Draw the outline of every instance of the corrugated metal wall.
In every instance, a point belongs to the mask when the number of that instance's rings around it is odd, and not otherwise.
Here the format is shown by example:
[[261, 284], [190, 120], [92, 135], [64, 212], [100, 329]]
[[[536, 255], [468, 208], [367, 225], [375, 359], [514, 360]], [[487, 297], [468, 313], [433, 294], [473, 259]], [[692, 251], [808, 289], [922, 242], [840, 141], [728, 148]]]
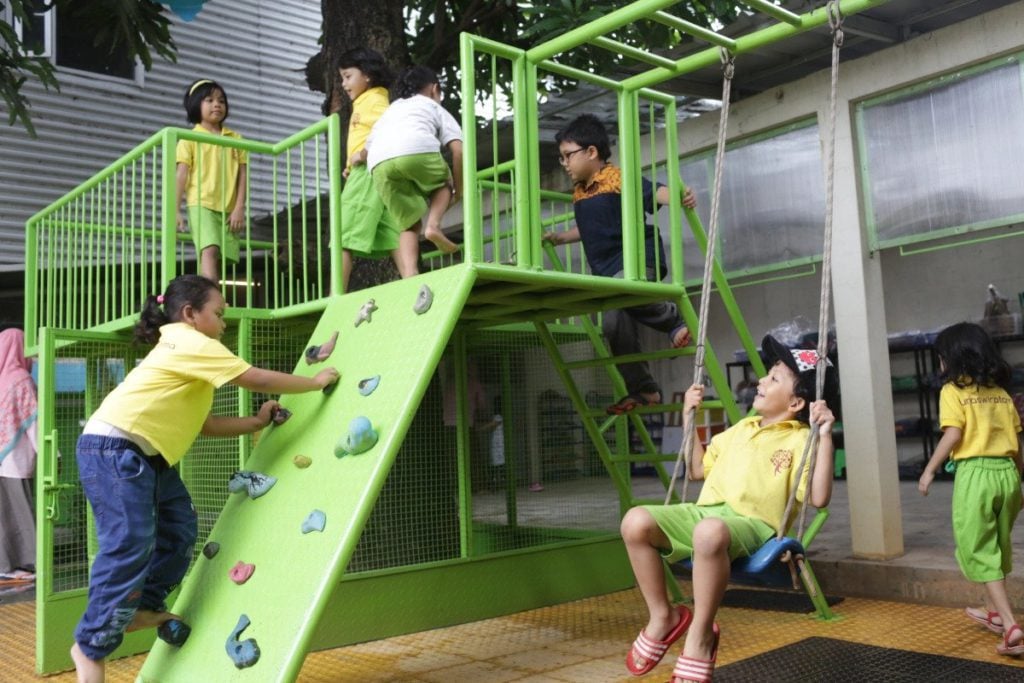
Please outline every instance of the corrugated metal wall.
[[[158, 130], [168, 125], [188, 127], [181, 102], [185, 87], [195, 78], [208, 77], [220, 82], [227, 90], [230, 102], [228, 126], [250, 139], [275, 142], [321, 118], [321, 95], [308, 91], [302, 71], [308, 58], [318, 52], [321, 17], [319, 0], [210, 0], [190, 24], [175, 18], [172, 34], [179, 48], [177, 65], [155, 59], [152, 71], [145, 73], [141, 84], [62, 70], [59, 76], [61, 92], [47, 91], [37, 84], [25, 84], [38, 137], [32, 140], [22, 128], [0, 125], [0, 271], [24, 270], [24, 225], [28, 218], [100, 170]], [[259, 178], [253, 177], [253, 218], [267, 212], [260, 204]]]

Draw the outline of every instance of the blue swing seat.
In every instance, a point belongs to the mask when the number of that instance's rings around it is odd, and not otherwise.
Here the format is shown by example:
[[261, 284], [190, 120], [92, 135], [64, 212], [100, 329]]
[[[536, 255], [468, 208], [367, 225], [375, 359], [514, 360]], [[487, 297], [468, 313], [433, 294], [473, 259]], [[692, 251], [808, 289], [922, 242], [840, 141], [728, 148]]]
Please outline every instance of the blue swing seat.
[[[805, 557], [805, 548], [809, 546], [829, 515], [827, 508], [818, 510], [814, 519], [800, 540], [792, 536], [770, 539], [751, 555], [734, 560], [731, 565], [730, 582], [746, 585], [793, 589], [794, 578], [790, 563], [781, 560], [788, 551], [791, 558], [800, 558], [803, 565], [803, 571], [799, 573], [804, 586], [821, 619], [832, 619], [832, 614]], [[675, 563], [675, 566], [692, 573], [692, 560], [688, 558]]]

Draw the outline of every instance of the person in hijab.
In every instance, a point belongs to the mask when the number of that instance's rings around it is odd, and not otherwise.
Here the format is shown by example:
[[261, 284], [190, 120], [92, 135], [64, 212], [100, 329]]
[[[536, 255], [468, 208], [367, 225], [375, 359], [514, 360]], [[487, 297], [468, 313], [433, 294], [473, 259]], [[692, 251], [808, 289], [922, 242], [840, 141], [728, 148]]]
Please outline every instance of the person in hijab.
[[35, 510], [33, 499], [33, 478], [35, 473], [37, 446], [37, 403], [36, 388], [30, 373], [32, 363], [24, 356], [24, 335], [21, 330], [9, 329], [0, 332], [0, 582], [34, 581], [36, 551]]

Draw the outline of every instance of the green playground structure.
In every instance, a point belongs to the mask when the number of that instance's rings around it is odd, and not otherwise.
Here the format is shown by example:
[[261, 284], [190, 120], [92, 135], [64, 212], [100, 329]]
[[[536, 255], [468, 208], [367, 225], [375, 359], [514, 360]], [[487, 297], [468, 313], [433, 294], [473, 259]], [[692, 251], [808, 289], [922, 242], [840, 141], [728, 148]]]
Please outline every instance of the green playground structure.
[[[672, 196], [682, 196], [676, 99], [652, 89], [663, 81], [718, 62], [721, 48], [739, 56], [829, 22], [824, 8], [797, 15], [764, 0], [739, 2], [775, 21], [748, 35], [728, 37], [669, 15], [670, 0], [641, 0], [526, 51], [464, 33], [461, 42], [462, 102], [475, 102], [478, 70], [509, 74], [514, 151], [500, 160], [495, 109], [490, 141], [479, 139], [473, 106], [464, 107], [463, 249], [456, 255], [425, 254], [423, 275], [351, 293], [341, 293], [340, 213], [341, 151], [339, 121], [333, 115], [275, 144], [212, 137], [171, 127], [162, 130], [27, 222], [26, 230], [26, 345], [39, 361], [40, 430], [37, 672], [69, 669], [68, 642], [86, 601], [89, 565], [95, 551], [88, 509], [77, 480], [74, 443], [86, 418], [143, 354], [130, 343], [130, 331], [143, 300], [195, 266], [191, 240], [175, 231], [174, 149], [182, 138], [246, 150], [250, 156], [248, 203], [240, 263], [223, 263], [223, 290], [229, 303], [227, 347], [258, 366], [313, 375], [320, 367], [303, 361], [304, 349], [339, 333], [337, 348], [325, 362], [340, 369], [342, 379], [335, 392], [284, 397], [293, 418], [254, 437], [217, 440], [201, 437], [179, 467], [200, 515], [200, 536], [192, 568], [172, 606], [193, 628], [181, 649], [154, 640], [152, 632], [129, 634], [116, 656], [151, 650], [139, 681], [295, 680], [307, 652], [464, 622], [622, 589], [634, 583], [616, 528], [622, 512], [637, 503], [662, 502], [677, 455], [662, 452], [660, 433], [681, 409], [681, 398], [610, 417], [603, 408], [626, 390], [616, 363], [692, 357], [694, 350], [659, 348], [636, 357], [611, 357], [595, 321], [602, 311], [664, 300], [677, 301], [688, 325], [696, 330], [698, 317], [684, 285], [683, 226], [706, 251], [707, 237], [695, 212], [671, 205], [654, 234], [667, 236], [668, 272], [646, 278], [640, 176], [662, 177]], [[554, 247], [541, 237], [572, 223], [571, 196], [540, 188], [537, 83], [549, 73], [602, 87], [618, 100], [618, 161], [623, 171], [623, 280], [589, 275], [575, 246]], [[658, 21], [711, 46], [677, 61], [606, 37], [636, 21]], [[584, 44], [613, 51], [648, 69], [620, 81], [561, 64], [558, 57]], [[734, 422], [741, 418], [719, 356], [708, 346], [704, 363], [716, 398], [704, 404]], [[758, 375], [765, 371], [724, 274], [715, 264], [714, 286]], [[252, 621], [241, 637], [256, 639], [262, 656], [252, 668], [236, 669], [224, 645], [242, 614]], [[228, 385], [216, 393], [215, 414], [250, 414], [265, 397]], [[259, 499], [227, 491], [227, 480], [239, 469], [276, 476], [277, 484]], [[365, 453], [335, 454], [355, 417], [367, 417], [380, 439]], [[495, 433], [481, 427], [497, 412], [503, 417], [503, 463], [490, 462], [486, 446]], [[256, 566], [251, 579], [237, 586], [227, 574], [239, 560]], [[326, 515], [324, 531], [302, 532], [302, 523], [314, 509]], [[846, 16], [882, 4], [884, 0], [838, 2]], [[661, 491], [638, 486], [641, 466], [655, 474]], [[429, 311], [413, 310], [423, 285], [434, 293]], [[476, 152], [488, 144], [494, 165], [478, 169]], [[376, 390], [363, 396], [360, 381], [380, 375]], [[372, 299], [377, 309], [357, 326], [359, 310]], [[221, 545], [213, 559], [199, 552], [209, 540]], [[660, 132], [641, 139], [641, 119]], [[306, 469], [293, 464], [298, 454], [313, 461]]]

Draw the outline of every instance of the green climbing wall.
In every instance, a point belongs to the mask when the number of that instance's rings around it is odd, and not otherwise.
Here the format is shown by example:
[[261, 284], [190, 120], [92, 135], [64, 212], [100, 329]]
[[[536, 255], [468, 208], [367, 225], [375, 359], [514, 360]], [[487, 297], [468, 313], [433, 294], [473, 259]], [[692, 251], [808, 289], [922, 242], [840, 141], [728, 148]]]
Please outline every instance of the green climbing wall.
[[[296, 676], [323, 612], [349, 561], [469, 293], [475, 275], [471, 268], [450, 268], [331, 300], [309, 342], [325, 342], [335, 330], [340, 333], [337, 347], [325, 364], [310, 366], [299, 359], [295, 372], [309, 376], [330, 364], [341, 372], [341, 383], [328, 397], [319, 392], [282, 397], [282, 404], [294, 413], [285, 425], [269, 428], [261, 437], [245, 469], [276, 476], [279, 482], [263, 496], [253, 500], [243, 493], [232, 494], [207, 539], [221, 544], [214, 559], [198, 558], [174, 607], [194, 629], [186, 645], [179, 650], [157, 641], [139, 676], [144, 681], [290, 680]], [[375, 447], [365, 453], [338, 458], [334, 453], [335, 443], [346, 435], [350, 421], [357, 416], [367, 416], [381, 436]], [[225, 650], [225, 643], [242, 614], [248, 615], [252, 624], [240, 637], [256, 639], [262, 655], [253, 668], [237, 670]], [[314, 508], [326, 513], [325, 531], [303, 534], [299, 527]], [[229, 570], [239, 561], [255, 564], [255, 572], [247, 582], [238, 586], [229, 579]], [[432, 308], [422, 316], [412, 310], [422, 284], [428, 284], [435, 294]], [[370, 321], [354, 326], [360, 307], [372, 297], [378, 306]], [[380, 386], [369, 396], [359, 394], [359, 381], [380, 374]], [[313, 465], [303, 470], [292, 464], [294, 455], [310, 456]]]

